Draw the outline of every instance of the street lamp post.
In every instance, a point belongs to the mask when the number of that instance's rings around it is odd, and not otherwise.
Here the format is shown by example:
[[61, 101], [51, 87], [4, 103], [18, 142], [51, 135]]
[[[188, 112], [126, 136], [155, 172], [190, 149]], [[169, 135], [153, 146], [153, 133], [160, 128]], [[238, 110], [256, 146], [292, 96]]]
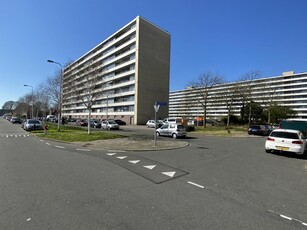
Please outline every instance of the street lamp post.
[[63, 76], [63, 69], [62, 65], [58, 62], [53, 61], [51, 60], [47, 60], [47, 62], [56, 64], [60, 66], [61, 70], [61, 74], [60, 78], [61, 76], [60, 83], [60, 93], [59, 98], [58, 113], [58, 131], [60, 131], [60, 124], [61, 116], [62, 100], [62, 92]]
[[34, 99], [33, 86], [29, 85], [24, 84], [26, 85], [23, 86], [27, 87], [31, 87], [32, 89], [32, 101], [31, 99], [32, 103], [32, 108], [31, 115], [31, 119], [33, 119], [34, 115], [34, 109], [33, 105], [34, 103]]

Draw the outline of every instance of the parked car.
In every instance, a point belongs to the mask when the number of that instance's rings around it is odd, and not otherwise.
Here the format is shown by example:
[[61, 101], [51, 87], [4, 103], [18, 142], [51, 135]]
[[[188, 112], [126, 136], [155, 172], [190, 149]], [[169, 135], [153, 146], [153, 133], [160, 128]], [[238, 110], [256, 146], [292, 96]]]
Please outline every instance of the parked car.
[[187, 131], [194, 131], [195, 129], [195, 120], [188, 120], [187, 123], [186, 127]]
[[113, 120], [104, 120], [103, 122], [102, 120], [101, 127], [103, 129], [108, 129], [106, 130], [115, 129], [119, 129], [119, 125]]
[[46, 120], [48, 122], [57, 122], [57, 116], [55, 115], [47, 115]]
[[77, 119], [75, 118], [69, 117], [67, 120], [67, 122], [76, 122]]
[[269, 129], [267, 125], [251, 125], [248, 129], [248, 134], [251, 135], [251, 134], [258, 135], [266, 136], [270, 134], [271, 130]]
[[298, 130], [286, 129], [276, 129], [271, 132], [265, 143], [265, 150], [268, 154], [269, 153], [273, 151], [281, 151], [292, 152], [297, 154], [302, 155], [305, 153], [306, 149], [306, 140], [303, 134], [303, 133]]
[[119, 125], [126, 125], [126, 122], [122, 120], [118, 119], [115, 119], [117, 120], [113, 120]]
[[98, 120], [90, 120], [90, 126], [94, 128], [101, 128], [101, 122]]
[[156, 128], [154, 127], [159, 128], [163, 125], [163, 121], [161, 120], [156, 120], [158, 121], [152, 120], [148, 120], [146, 124], [147, 127], [150, 128]]
[[23, 129], [27, 131], [34, 130], [43, 130], [43, 126], [41, 122], [39, 120], [33, 119], [27, 119], [24, 123], [23, 125]]
[[76, 125], [79, 126], [87, 126], [88, 125], [88, 121], [84, 119], [77, 119], [76, 121]]
[[181, 137], [185, 137], [187, 133], [187, 132], [184, 126], [180, 124], [166, 124], [156, 130], [157, 137], [158, 136], [170, 136], [174, 138]]
[[11, 123], [15, 124], [18, 123], [16, 124], [21, 124], [22, 122], [22, 120], [21, 119], [16, 117], [12, 117], [11, 121], [10, 119]]
[[182, 123], [182, 119], [181, 118], [169, 117], [171, 118], [166, 118], [163, 120], [163, 124], [169, 124], [170, 123], [175, 124]]

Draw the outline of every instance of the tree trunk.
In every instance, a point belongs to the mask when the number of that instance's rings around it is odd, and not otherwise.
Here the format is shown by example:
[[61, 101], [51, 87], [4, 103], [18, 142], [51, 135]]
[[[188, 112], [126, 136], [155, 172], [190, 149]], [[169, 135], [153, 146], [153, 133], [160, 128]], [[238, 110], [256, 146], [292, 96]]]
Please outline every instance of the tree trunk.
[[251, 104], [250, 102], [249, 108], [249, 112], [248, 125], [249, 127], [251, 124], [251, 115], [252, 109]]
[[91, 132], [90, 120], [91, 114], [91, 109], [87, 109], [89, 110], [88, 117], [88, 134], [92, 133]]

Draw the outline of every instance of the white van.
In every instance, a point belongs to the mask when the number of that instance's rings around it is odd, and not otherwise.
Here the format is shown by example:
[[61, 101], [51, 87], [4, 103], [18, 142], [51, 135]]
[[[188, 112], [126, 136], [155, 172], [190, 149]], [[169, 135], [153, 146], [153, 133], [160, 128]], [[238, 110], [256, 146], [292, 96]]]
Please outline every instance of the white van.
[[182, 123], [182, 119], [181, 118], [171, 117], [170, 118], [166, 118], [163, 120], [163, 124], [179, 124], [177, 123], [181, 124]]

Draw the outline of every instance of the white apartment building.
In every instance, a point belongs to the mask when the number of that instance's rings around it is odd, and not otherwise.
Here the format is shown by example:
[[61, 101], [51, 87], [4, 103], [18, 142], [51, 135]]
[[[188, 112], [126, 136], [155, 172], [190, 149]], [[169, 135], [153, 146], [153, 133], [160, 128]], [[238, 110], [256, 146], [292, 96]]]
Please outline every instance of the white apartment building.
[[[154, 25], [140, 16], [133, 20], [75, 61], [65, 68], [63, 80], [63, 93], [62, 116], [67, 117], [82, 118], [86, 118], [88, 114], [87, 103], [87, 97], [91, 94], [92, 98], [96, 97], [92, 106], [91, 118], [100, 119], [120, 119], [125, 121], [129, 124], [145, 124], [147, 120], [154, 118], [154, 106], [155, 102], [164, 102], [168, 103], [169, 95], [170, 55], [170, 34], [166, 31]], [[168, 106], [161, 106], [157, 116], [162, 118], [168, 115]]]
[[[263, 107], [267, 107], [271, 102], [275, 102], [279, 105], [291, 108], [297, 112], [297, 118], [307, 118], [307, 72], [295, 74], [293, 70], [289, 72], [285, 72], [280, 76], [251, 80], [253, 81], [245, 81], [223, 84], [215, 86], [209, 90], [207, 112], [207, 119], [215, 119], [219, 120], [227, 116], [228, 112], [227, 107], [227, 99], [229, 104], [230, 97], [226, 95], [238, 85], [242, 87], [250, 87], [251, 91], [251, 97], [252, 101], [260, 103]], [[199, 92], [195, 89], [191, 88], [170, 92], [169, 105], [169, 116], [178, 117], [184, 117], [191, 118], [202, 117], [204, 112], [200, 102], [201, 100]], [[242, 107], [242, 99], [238, 96], [233, 100], [232, 111], [233, 115], [240, 116], [240, 112]]]

